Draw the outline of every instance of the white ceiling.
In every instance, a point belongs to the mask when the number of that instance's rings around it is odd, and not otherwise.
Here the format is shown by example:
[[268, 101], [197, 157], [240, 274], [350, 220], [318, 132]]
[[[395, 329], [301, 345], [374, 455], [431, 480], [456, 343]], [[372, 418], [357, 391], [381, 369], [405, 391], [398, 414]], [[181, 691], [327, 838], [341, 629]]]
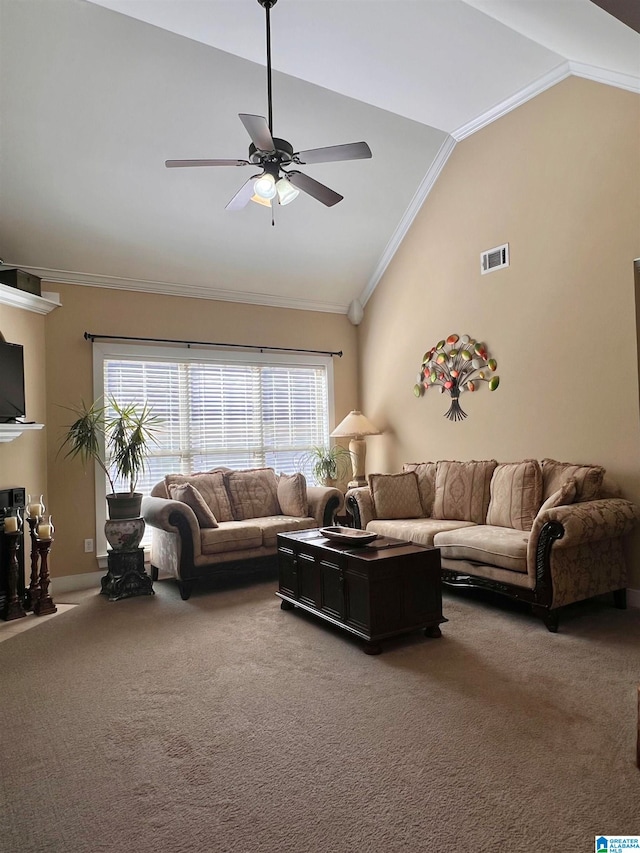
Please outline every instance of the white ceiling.
[[640, 36], [588, 0], [280, 0], [272, 12], [274, 134], [290, 140], [295, 150], [366, 140], [373, 151], [373, 159], [302, 167], [303, 171], [346, 196], [332, 209], [304, 195], [276, 213], [276, 228], [271, 228], [269, 210], [253, 204], [233, 214], [223, 208], [251, 172], [242, 168], [164, 169], [164, 159], [246, 158], [249, 140], [237, 113], [266, 114], [265, 13], [255, 0], [0, 0], [0, 255], [10, 264], [40, 270], [44, 278], [343, 312], [355, 298], [365, 302], [456, 141], [572, 73], [640, 92]]

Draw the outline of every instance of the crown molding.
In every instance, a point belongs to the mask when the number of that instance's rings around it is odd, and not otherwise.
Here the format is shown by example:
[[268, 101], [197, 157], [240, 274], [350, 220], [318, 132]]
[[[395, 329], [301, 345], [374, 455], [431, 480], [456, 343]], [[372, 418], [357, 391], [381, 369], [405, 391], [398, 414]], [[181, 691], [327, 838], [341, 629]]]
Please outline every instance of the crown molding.
[[456, 141], [460, 141], [500, 118], [568, 77], [571, 73], [568, 62], [564, 62], [516, 93], [450, 133]]
[[105, 288], [172, 296], [259, 305], [269, 307], [332, 313], [347, 314], [348, 306], [273, 295], [239, 291], [216, 290], [203, 286], [161, 281], [143, 280], [29, 266], [20, 264], [20, 268], [37, 275], [45, 282]]
[[640, 94], [640, 77], [604, 69], [594, 66], [572, 61], [569, 62], [570, 73], [573, 75]]
[[456, 140], [451, 136], [447, 136], [443, 142], [435, 158], [413, 197], [409, 205], [387, 245], [374, 272], [367, 285], [358, 298], [361, 305], [365, 306], [411, 226], [416, 216], [437, 180], [456, 144]]
[[503, 101], [464, 125], [450, 133], [458, 142], [479, 130], [570, 76], [576, 76], [615, 87], [625, 89], [640, 94], [640, 77], [613, 71], [586, 64], [567, 60], [509, 98]]

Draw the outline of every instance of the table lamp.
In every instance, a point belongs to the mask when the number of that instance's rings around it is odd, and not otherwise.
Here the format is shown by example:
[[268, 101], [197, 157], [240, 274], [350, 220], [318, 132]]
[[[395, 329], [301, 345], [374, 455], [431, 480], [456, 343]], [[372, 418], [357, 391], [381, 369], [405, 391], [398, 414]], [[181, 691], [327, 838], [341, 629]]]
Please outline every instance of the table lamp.
[[364, 437], [368, 435], [377, 435], [381, 433], [360, 411], [352, 410], [338, 425], [331, 433], [331, 437], [351, 437], [349, 444], [349, 450], [351, 454], [353, 478], [348, 484], [348, 488], [356, 488], [366, 485], [365, 470], [366, 446]]

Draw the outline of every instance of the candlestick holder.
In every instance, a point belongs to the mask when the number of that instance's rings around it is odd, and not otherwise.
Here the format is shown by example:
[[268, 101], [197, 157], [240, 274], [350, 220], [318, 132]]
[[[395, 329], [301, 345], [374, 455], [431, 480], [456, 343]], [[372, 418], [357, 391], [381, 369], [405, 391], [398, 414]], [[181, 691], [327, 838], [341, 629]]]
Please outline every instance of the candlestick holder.
[[6, 621], [10, 621], [25, 617], [26, 613], [17, 591], [19, 566], [17, 555], [22, 537], [22, 530], [4, 532], [8, 544], [9, 552], [8, 577], [8, 584], [9, 588], [4, 610], [3, 617]]
[[34, 615], [39, 616], [46, 615], [57, 612], [57, 609], [48, 590], [50, 581], [48, 563], [48, 559], [53, 539], [36, 537], [36, 546], [40, 560], [39, 585], [39, 595], [37, 600], [34, 605]]
[[31, 548], [30, 555], [31, 565], [30, 582], [29, 587], [25, 594], [25, 609], [28, 611], [34, 611], [36, 603], [40, 597], [39, 566], [39, 554], [37, 545], [36, 528], [39, 521], [38, 516], [33, 516], [29, 515], [27, 519], [30, 531], [30, 538]]

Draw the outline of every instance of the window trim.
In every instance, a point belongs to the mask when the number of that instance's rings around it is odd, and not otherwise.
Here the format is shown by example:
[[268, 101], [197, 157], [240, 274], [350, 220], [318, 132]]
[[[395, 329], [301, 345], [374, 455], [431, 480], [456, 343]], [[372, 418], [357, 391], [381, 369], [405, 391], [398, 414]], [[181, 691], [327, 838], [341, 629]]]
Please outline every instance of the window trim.
[[[331, 356], [311, 355], [291, 353], [282, 354], [278, 353], [211, 349], [191, 345], [186, 350], [180, 346], [140, 345], [93, 341], [93, 400], [104, 397], [104, 360], [112, 358], [120, 360], [168, 361], [183, 362], [196, 361], [223, 364], [238, 363], [266, 365], [305, 366], [324, 366], [326, 371], [329, 430], [334, 424], [334, 381], [333, 360]], [[105, 523], [107, 519], [106, 506], [106, 487], [104, 474], [96, 462], [95, 469], [95, 508], [96, 530], [95, 535], [97, 560], [100, 568], [107, 568], [107, 542], [104, 532]]]

